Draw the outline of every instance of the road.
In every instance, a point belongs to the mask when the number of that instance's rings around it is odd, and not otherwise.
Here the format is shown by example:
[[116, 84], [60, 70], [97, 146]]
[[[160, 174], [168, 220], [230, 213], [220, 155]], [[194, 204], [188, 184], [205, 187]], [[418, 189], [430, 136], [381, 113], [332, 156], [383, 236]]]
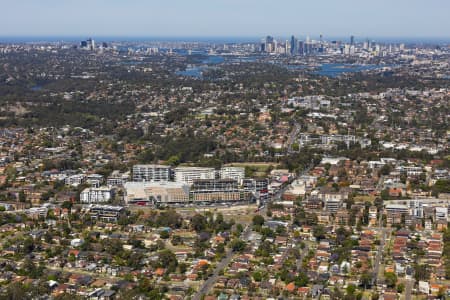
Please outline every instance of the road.
[[[217, 264], [213, 272], [213, 275], [206, 280], [202, 285], [198, 291], [192, 298], [194, 300], [200, 300], [203, 295], [207, 295], [212, 288], [216, 282], [219, 276], [219, 274], [224, 268], [228, 266], [234, 255], [234, 253], [230, 248], [226, 253], [225, 257]], [[252, 229], [251, 225], [248, 225], [242, 233], [241, 238], [245, 241], [247, 241], [251, 233]]]
[[301, 128], [301, 127], [297, 122], [294, 126], [294, 127], [288, 138], [287, 145], [287, 151], [288, 153], [292, 153], [292, 145], [294, 144], [297, 137], [300, 132]]
[[[226, 252], [225, 257], [217, 264], [213, 272], [213, 275], [206, 280], [195, 294], [193, 295], [192, 300], [200, 300], [203, 295], [207, 295], [212, 288], [216, 282], [219, 276], [219, 274], [224, 268], [228, 266], [232, 259], [234, 255], [233, 251], [231, 249]], [[248, 241], [250, 235], [252, 230], [252, 227], [249, 223], [243, 232], [242, 231], [241, 237], [244, 241]], [[288, 184], [281, 189], [281, 190], [276, 193], [271, 197], [271, 201], [279, 200], [284, 192], [288, 188]], [[259, 211], [259, 214], [265, 217], [267, 210], [267, 205], [263, 205], [265, 206]], [[313, 167], [313, 163], [309, 167], [304, 170], [301, 174], [306, 174]], [[304, 252], [308, 251], [307, 247]]]
[[374, 271], [372, 285], [376, 285], [378, 282], [378, 278], [379, 270], [382, 259], [382, 254], [384, 249], [387, 231], [387, 229], [383, 227], [382, 218], [382, 214], [380, 214], [378, 222], [379, 224], [378, 230], [381, 231], [380, 244], [378, 247], [377, 253], [376, 255], [374, 267]]
[[412, 298], [412, 290], [414, 283], [414, 279], [409, 279], [405, 280], [405, 300], [411, 300]]
[[303, 260], [306, 255], [309, 251], [309, 247], [307, 243], [305, 241], [305, 248], [301, 250], [300, 257], [300, 258], [296, 260], [296, 264], [297, 268], [298, 271], [302, 270]]

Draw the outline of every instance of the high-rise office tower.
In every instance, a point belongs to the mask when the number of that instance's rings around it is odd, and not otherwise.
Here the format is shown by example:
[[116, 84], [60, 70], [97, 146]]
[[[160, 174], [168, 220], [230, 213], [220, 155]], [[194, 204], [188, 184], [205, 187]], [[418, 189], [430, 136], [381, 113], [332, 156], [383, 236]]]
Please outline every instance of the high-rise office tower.
[[298, 54], [300, 55], [304, 55], [304, 43], [303, 41], [299, 41], [298, 44]]
[[355, 36], [351, 35], [350, 40], [350, 45], [354, 45], [354, 37]]
[[268, 53], [275, 51], [276, 47], [276, 45], [272, 36], [267, 36], [265, 40], [265, 52], [270, 52]]
[[290, 50], [290, 54], [293, 55], [297, 55], [298, 53], [298, 42], [294, 35], [291, 36], [290, 48], [291, 46]]
[[95, 48], [95, 42], [92, 38], [88, 38], [90, 39], [87, 39], [86, 44], [86, 48], [88, 48], [90, 50], [94, 50]]
[[266, 46], [265, 39], [262, 39], [260, 46], [260, 50], [261, 52], [265, 52], [266, 50]]

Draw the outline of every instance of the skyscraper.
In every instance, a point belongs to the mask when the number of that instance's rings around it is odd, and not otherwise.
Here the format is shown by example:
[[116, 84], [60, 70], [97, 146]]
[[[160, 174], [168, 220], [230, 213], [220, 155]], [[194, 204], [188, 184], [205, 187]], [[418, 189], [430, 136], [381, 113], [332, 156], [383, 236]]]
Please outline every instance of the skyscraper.
[[299, 41], [298, 44], [298, 52], [300, 55], [304, 55], [304, 43], [303, 41]]
[[271, 53], [269, 52], [273, 52], [275, 50], [276, 46], [274, 43], [274, 38], [271, 36], [267, 36], [265, 40], [265, 51]]
[[298, 53], [298, 42], [294, 35], [291, 36], [290, 49], [290, 54], [293, 55], [297, 55]]
[[354, 37], [352, 34], [350, 37], [350, 45], [354, 45]]

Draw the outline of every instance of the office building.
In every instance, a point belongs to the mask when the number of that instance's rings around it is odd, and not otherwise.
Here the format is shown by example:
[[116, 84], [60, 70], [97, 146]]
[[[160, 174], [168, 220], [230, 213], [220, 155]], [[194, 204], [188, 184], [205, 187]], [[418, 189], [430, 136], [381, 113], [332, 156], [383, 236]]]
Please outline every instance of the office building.
[[294, 35], [291, 36], [290, 49], [290, 54], [293, 55], [297, 55], [298, 53], [298, 41], [295, 37]]

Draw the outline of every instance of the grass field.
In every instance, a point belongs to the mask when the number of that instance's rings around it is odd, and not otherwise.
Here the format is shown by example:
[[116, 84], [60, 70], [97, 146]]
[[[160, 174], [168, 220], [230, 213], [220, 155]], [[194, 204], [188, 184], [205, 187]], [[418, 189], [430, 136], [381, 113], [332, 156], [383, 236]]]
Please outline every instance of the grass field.
[[262, 177], [266, 176], [269, 172], [270, 169], [275, 169], [279, 167], [279, 165], [275, 163], [255, 162], [246, 162], [244, 163], [232, 163], [224, 165], [227, 166], [248, 168], [250, 168], [253, 172], [253, 176], [258, 177]]
[[363, 203], [367, 201], [368, 202], [373, 203], [375, 199], [375, 196], [363, 195], [357, 195], [359, 196], [355, 196], [354, 199], [355, 202], [361, 202]]

